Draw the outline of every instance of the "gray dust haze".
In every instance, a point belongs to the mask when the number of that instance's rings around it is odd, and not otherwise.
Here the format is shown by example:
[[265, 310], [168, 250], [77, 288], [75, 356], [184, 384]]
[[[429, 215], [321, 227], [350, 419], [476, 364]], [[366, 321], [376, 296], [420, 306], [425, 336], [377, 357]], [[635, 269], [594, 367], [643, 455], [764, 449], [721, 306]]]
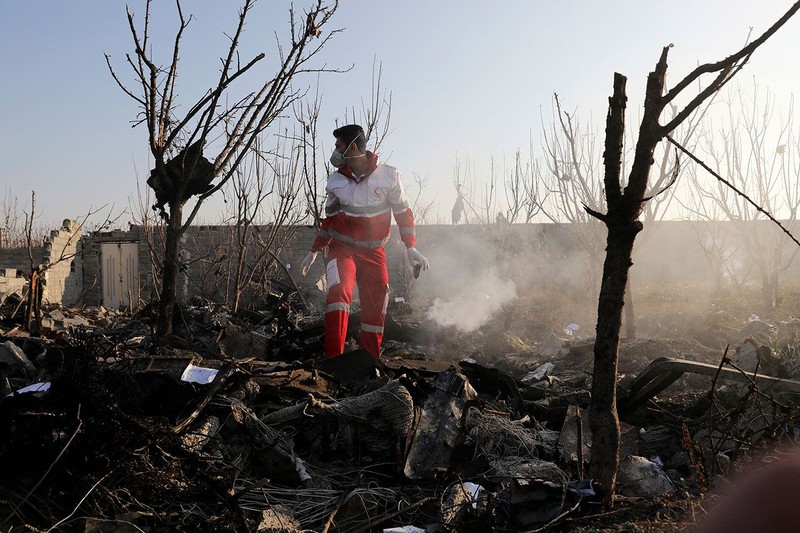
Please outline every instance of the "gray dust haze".
[[517, 289], [515, 283], [502, 274], [496, 262], [497, 255], [490, 243], [477, 241], [473, 235], [459, 235], [425, 251], [431, 263], [432, 269], [422, 275], [413, 288], [413, 295], [417, 298], [430, 303], [425, 312], [426, 318], [433, 320], [442, 326], [453, 326], [464, 332], [473, 332], [483, 325], [504, 305], [517, 297]]

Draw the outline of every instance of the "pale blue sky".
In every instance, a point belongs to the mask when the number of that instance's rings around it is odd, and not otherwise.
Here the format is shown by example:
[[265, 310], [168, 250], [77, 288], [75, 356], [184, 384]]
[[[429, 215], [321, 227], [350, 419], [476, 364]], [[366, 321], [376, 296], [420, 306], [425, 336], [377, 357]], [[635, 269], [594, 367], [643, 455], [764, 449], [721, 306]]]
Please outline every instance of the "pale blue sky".
[[[373, 57], [383, 63], [383, 85], [393, 93], [392, 131], [383, 148], [409, 181], [413, 172], [428, 177], [427, 199], [439, 201], [445, 214], [455, 198], [452, 183], [455, 159], [469, 157], [480, 173], [492, 156], [499, 160], [539, 139], [540, 109], [549, 117], [552, 92], [558, 92], [566, 107], [602, 126], [614, 71], [628, 76], [629, 109], [634, 113], [642, 107], [642, 87], [663, 46], [673, 42], [668, 79], [675, 82], [699, 62], [717, 61], [742, 46], [752, 25], [755, 36], [777, 19], [792, 3], [778, 0], [676, 0], [670, 3], [641, 0], [582, 1], [343, 0], [329, 28], [345, 28], [318, 57], [330, 67], [354, 67], [351, 73], [321, 77], [325, 134], [332, 130], [332, 118], [369, 97]], [[47, 222], [79, 216], [92, 206], [109, 203], [125, 209], [138, 177], [145, 179], [149, 164], [144, 129], [129, 127], [138, 109], [116, 86], [106, 70], [103, 53], [109, 53], [118, 69], [124, 70], [124, 54], [131, 49], [123, 2], [115, 0], [0, 0], [0, 184], [26, 203], [32, 188], [37, 192], [37, 210]], [[235, 0], [186, 0], [183, 10], [195, 14], [184, 41], [179, 92], [186, 104], [212, 84], [225, 46], [224, 32], [234, 29], [238, 5]], [[784, 101], [800, 84], [800, 18], [794, 19], [757, 53], [740, 78], [746, 82], [754, 76]], [[243, 59], [262, 51], [274, 56], [274, 31], [286, 34], [288, 1], [262, 0], [250, 19], [242, 46]], [[161, 0], [154, 15], [156, 38], [168, 36], [173, 26], [174, 2]], [[219, 219], [219, 205], [211, 204], [201, 217], [210, 223]], [[143, 14], [144, 1], [130, 1], [133, 12]], [[311, 75], [299, 83], [315, 84]], [[296, 0], [298, 10], [306, 3]]]

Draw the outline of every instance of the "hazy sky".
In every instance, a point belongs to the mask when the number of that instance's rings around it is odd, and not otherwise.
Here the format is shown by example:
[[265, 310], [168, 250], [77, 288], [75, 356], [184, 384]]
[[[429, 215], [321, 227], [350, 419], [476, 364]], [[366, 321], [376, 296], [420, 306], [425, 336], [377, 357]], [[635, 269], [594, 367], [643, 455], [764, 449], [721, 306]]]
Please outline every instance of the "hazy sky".
[[[438, 201], [446, 214], [454, 201], [453, 174], [456, 160], [469, 158], [481, 173], [492, 156], [499, 161], [540, 138], [540, 112], [549, 118], [552, 93], [557, 92], [567, 108], [602, 126], [614, 71], [628, 76], [629, 110], [641, 110], [643, 83], [665, 44], [675, 43], [670, 55], [668, 81], [678, 80], [699, 62], [716, 61], [737, 50], [746, 40], [750, 26], [759, 35], [792, 4], [785, 0], [677, 0], [668, 3], [645, 0], [564, 1], [382, 0], [344, 0], [328, 29], [343, 28], [318, 58], [317, 64], [352, 69], [349, 73], [321, 76], [325, 135], [333, 128], [333, 117], [369, 98], [373, 59], [383, 63], [383, 85], [392, 92], [391, 135], [382, 148], [390, 163], [400, 168], [409, 183], [414, 173], [429, 179], [425, 198]], [[132, 50], [123, 2], [115, 0], [0, 0], [0, 162], [0, 185], [25, 203], [34, 188], [42, 221], [55, 221], [84, 214], [90, 207], [113, 202], [119, 210], [127, 208], [138, 181], [146, 178], [149, 166], [145, 129], [129, 127], [137, 112], [136, 104], [120, 91], [108, 73], [102, 53], [109, 53], [115, 66], [125, 74], [124, 54]], [[235, 28], [238, 1], [185, 0], [184, 10], [194, 15], [183, 43], [179, 93], [186, 106], [213, 84], [226, 43], [224, 33]], [[800, 83], [800, 18], [796, 17], [757, 52], [739, 79], [746, 84], [755, 78], [784, 102]], [[269, 58], [275, 55], [275, 32], [287, 34], [289, 1], [263, 0], [251, 16], [241, 48], [243, 61], [264, 50]], [[156, 43], [164, 43], [174, 28], [174, 2], [160, 0], [153, 16]], [[219, 221], [219, 203], [202, 212], [201, 221]], [[142, 16], [144, 1], [130, 0], [131, 11]], [[298, 86], [315, 85], [315, 75], [298, 80]], [[155, 54], [167, 63], [165, 46]], [[325, 138], [327, 153], [333, 140]], [[296, 0], [298, 10], [307, 2]]]

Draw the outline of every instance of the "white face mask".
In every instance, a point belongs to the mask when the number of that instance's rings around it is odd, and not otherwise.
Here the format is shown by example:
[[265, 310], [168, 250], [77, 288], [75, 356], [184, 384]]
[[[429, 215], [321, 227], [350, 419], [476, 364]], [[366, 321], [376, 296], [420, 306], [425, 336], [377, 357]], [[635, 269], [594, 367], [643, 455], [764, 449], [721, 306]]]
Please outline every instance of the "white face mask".
[[[334, 150], [329, 159], [330, 162], [333, 167], [338, 168], [345, 167], [347, 158], [365, 157], [365, 154], [360, 154], [356, 156], [347, 156], [343, 153], [338, 151], [339, 150]], [[344, 152], [346, 153], [358, 137], [358, 136], [350, 142], [346, 148]]]
[[340, 168], [346, 165], [346, 156], [337, 150], [334, 150], [331, 155], [329, 160], [332, 166], [336, 168]]

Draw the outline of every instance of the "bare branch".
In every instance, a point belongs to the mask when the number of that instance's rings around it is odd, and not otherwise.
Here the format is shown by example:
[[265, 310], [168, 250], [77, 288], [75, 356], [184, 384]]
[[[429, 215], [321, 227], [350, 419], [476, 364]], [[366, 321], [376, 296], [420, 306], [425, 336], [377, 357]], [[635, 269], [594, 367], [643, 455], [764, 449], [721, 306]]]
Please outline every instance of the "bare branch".
[[734, 186], [732, 183], [721, 176], [693, 154], [668, 135], [665, 137], [675, 146], [716, 178], [720, 182], [732, 190], [779, 227], [794, 243], [800, 246], [800, 241], [774, 217], [762, 207], [743, 192]]

